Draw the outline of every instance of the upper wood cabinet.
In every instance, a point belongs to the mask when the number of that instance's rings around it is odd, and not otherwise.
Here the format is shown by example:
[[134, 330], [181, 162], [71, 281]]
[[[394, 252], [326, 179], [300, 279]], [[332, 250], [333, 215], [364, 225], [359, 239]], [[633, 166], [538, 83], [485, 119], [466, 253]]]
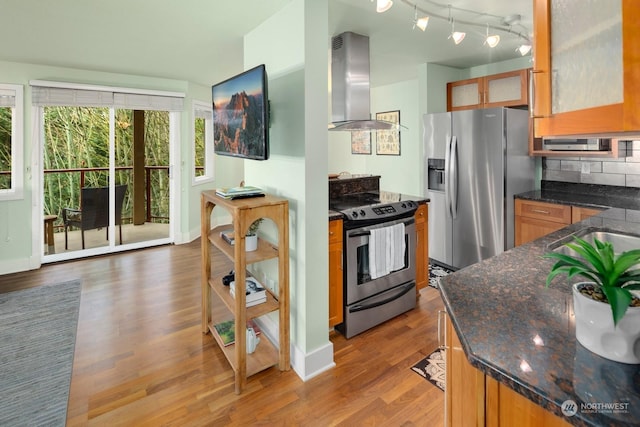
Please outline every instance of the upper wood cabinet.
[[640, 20], [640, 3], [636, 0], [600, 0], [588, 2], [571, 2], [556, 0], [534, 0], [534, 67], [532, 73], [534, 132], [536, 137], [549, 136], [604, 134], [640, 131], [640, 73], [637, 68], [640, 61], [640, 33], [637, 29], [637, 24]]
[[447, 83], [447, 111], [452, 111], [468, 109], [489, 108], [503, 106], [524, 106], [528, 104], [528, 70], [524, 69], [482, 77], [458, 81]]

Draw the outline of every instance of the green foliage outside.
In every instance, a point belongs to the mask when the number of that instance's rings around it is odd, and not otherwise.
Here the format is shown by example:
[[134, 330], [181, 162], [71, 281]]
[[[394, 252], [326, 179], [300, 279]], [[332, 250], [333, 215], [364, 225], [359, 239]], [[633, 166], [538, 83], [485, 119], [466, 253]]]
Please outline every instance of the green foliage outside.
[[205, 158], [205, 119], [201, 118], [195, 118], [195, 129], [194, 133], [195, 145], [195, 177], [203, 176], [205, 171], [203, 170]]
[[[12, 111], [10, 107], [0, 107], [0, 171], [4, 171], [11, 172], [11, 153]], [[6, 174], [0, 174], [0, 190], [11, 189], [11, 173]]]
[[[44, 213], [61, 216], [62, 207], [78, 208], [80, 203], [81, 178], [84, 174], [84, 187], [108, 186], [109, 146], [109, 108], [73, 107], [44, 107], [44, 114], [44, 167], [45, 171], [74, 169], [74, 171], [47, 172], [44, 176]], [[169, 112], [145, 111], [145, 166], [164, 166], [165, 168], [153, 169], [150, 174], [151, 204], [151, 216], [165, 218], [153, 220], [157, 222], [168, 222], [169, 214]], [[117, 109], [115, 113], [115, 148], [116, 184], [124, 184], [128, 185], [123, 212], [123, 218], [132, 218], [133, 190], [133, 111]], [[85, 171], [92, 168], [105, 168], [99, 171]]]

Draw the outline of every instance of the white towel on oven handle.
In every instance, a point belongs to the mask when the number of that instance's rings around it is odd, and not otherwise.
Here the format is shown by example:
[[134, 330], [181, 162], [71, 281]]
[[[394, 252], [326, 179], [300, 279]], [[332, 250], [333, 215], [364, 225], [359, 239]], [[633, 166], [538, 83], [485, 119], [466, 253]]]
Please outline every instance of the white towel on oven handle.
[[395, 225], [370, 230], [369, 247], [369, 272], [372, 280], [386, 275], [404, 267], [404, 257], [406, 248], [404, 223], [395, 224]]

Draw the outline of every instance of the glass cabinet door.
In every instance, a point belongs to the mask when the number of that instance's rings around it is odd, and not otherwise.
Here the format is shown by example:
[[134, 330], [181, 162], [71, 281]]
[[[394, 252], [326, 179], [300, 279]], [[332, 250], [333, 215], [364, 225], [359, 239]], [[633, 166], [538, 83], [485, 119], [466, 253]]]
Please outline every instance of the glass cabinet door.
[[622, 0], [550, 0], [551, 38], [551, 113], [555, 114], [581, 110], [594, 107], [622, 103], [624, 99], [622, 39]]

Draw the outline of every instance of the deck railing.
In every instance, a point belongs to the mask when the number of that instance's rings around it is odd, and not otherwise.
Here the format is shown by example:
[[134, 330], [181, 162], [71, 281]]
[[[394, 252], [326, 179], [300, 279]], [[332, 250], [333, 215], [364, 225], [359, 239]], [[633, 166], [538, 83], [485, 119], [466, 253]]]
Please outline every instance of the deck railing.
[[[151, 222], [159, 220], [168, 220], [169, 216], [168, 212], [164, 215], [153, 215], [153, 205], [154, 201], [151, 183], [153, 172], [159, 172], [169, 174], [169, 166], [145, 166], [145, 199], [146, 221]], [[80, 190], [87, 184], [87, 175], [91, 173], [109, 173], [109, 167], [94, 167], [92, 168], [77, 168], [55, 169], [46, 169], [43, 171], [45, 175], [45, 180], [47, 175], [56, 174], [79, 174], [79, 182], [77, 194], [80, 194]], [[114, 168], [116, 172], [127, 172], [132, 173], [134, 167], [130, 166], [119, 166]], [[123, 218], [125, 220], [131, 220], [131, 216]], [[134, 197], [132, 193], [129, 193], [129, 197]], [[56, 228], [61, 226], [56, 224]], [[166, 198], [168, 199], [168, 192]]]

